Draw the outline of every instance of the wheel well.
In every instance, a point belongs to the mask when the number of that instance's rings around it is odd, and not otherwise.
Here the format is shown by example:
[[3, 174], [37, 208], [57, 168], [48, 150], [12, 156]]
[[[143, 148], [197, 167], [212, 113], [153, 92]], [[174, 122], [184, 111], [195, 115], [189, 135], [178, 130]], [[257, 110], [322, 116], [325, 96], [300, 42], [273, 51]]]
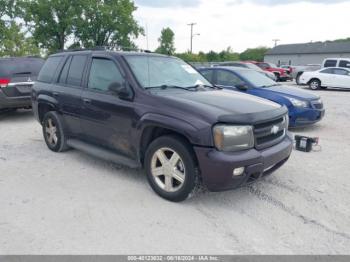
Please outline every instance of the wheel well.
[[321, 84], [321, 81], [317, 78], [313, 78], [309, 80], [308, 84], [309, 84], [313, 81], [316, 80], [320, 82]]
[[[144, 157], [147, 149], [150, 144], [156, 139], [162, 136], [169, 135], [175, 135], [181, 138], [190, 145], [192, 145], [191, 144], [188, 138], [180, 133], [170, 129], [155, 126], [151, 126], [144, 129], [141, 139], [140, 150], [140, 161], [143, 166], [144, 162]], [[195, 159], [196, 162], [197, 160], [193, 151], [193, 155]]]
[[39, 118], [40, 122], [42, 122], [46, 113], [51, 111], [55, 111], [55, 109], [52, 105], [43, 103], [40, 103], [38, 106], [38, 110]]

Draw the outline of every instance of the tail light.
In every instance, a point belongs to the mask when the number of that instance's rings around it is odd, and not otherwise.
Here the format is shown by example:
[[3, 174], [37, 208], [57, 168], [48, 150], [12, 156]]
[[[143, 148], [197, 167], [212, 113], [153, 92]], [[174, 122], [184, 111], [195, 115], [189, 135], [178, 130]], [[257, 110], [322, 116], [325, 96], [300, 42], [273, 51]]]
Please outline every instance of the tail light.
[[0, 88], [3, 88], [7, 87], [10, 82], [10, 79], [4, 78], [0, 78]]

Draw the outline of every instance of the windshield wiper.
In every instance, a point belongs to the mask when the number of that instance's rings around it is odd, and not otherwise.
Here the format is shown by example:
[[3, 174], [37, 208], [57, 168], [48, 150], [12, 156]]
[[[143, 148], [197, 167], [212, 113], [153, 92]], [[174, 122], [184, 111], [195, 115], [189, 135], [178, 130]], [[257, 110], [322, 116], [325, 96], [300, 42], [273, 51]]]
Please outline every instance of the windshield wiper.
[[197, 89], [201, 87], [207, 88], [218, 89], [223, 89], [217, 86], [209, 85], [202, 84], [198, 84], [193, 86], [188, 87], [186, 88], [193, 89]]
[[261, 88], [266, 88], [275, 86], [279, 86], [279, 85], [277, 82], [276, 84], [269, 85], [265, 85], [259, 87]]
[[164, 90], [169, 88], [180, 89], [189, 91], [190, 90], [195, 88], [197, 87], [184, 87], [173, 85], [159, 85], [161, 86], [157, 86], [145, 87], [146, 90], [153, 89], [162, 89]]

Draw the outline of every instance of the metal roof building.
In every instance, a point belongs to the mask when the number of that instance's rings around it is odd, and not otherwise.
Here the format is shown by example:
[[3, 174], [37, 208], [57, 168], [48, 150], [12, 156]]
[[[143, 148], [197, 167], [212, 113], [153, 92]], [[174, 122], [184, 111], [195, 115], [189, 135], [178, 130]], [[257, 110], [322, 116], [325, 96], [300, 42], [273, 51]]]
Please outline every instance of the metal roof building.
[[336, 58], [345, 57], [350, 58], [350, 42], [315, 42], [313, 43], [298, 44], [294, 44], [280, 45], [275, 47], [266, 53], [264, 60], [268, 62], [274, 63], [278, 65], [298, 65], [317, 64], [321, 64], [325, 58]]

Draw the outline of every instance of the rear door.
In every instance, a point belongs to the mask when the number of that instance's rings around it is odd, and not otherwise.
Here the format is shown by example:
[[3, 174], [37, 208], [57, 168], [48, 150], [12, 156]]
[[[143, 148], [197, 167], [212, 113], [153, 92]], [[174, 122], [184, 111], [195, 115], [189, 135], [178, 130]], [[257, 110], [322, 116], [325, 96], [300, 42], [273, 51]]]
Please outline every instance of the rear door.
[[318, 76], [317, 75], [315, 76], [320, 78], [322, 86], [333, 87], [334, 87], [334, 80], [333, 69], [331, 68], [328, 68], [324, 69], [318, 73]]
[[82, 104], [81, 97], [83, 89], [82, 87], [83, 81], [83, 76], [85, 72], [88, 58], [88, 55], [84, 54], [78, 54], [76, 55], [70, 55], [65, 57], [64, 60], [55, 80], [52, 91], [52, 96], [57, 100], [69, 133], [73, 135], [78, 135], [82, 132], [80, 120], [81, 116]]
[[0, 79], [2, 83], [6, 83], [6, 86], [3, 87], [2, 90], [6, 96], [11, 97], [26, 97], [30, 96], [32, 86], [36, 80], [41, 68], [45, 62], [43, 59], [37, 58], [8, 58], [0, 61]]
[[133, 102], [121, 99], [115, 94], [108, 90], [112, 83], [118, 83], [128, 88], [130, 88], [126, 83], [125, 75], [118, 63], [115, 59], [107, 55], [95, 55], [91, 59], [89, 74], [87, 81], [87, 87], [84, 91], [82, 97], [83, 104], [82, 123], [82, 128], [84, 132], [85, 138], [89, 142], [100, 145], [118, 152], [131, 158], [135, 157], [135, 153], [132, 148], [130, 139], [133, 123], [135, 116]]

